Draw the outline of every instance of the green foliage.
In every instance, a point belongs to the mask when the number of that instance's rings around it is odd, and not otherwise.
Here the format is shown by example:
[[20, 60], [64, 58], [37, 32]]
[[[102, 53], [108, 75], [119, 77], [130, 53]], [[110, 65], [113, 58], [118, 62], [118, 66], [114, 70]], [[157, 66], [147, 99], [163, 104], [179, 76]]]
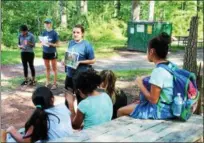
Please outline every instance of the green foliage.
[[[132, 2], [128, 0], [120, 0], [121, 4], [120, 10], [118, 19], [113, 17], [115, 8], [114, 5], [114, 1], [88, 1], [88, 15], [80, 15], [79, 1], [61, 1], [61, 3], [67, 16], [67, 28], [60, 28], [60, 13], [61, 15], [60, 2], [58, 1], [2, 1], [2, 6], [1, 10], [2, 14], [2, 30], [3, 36], [2, 40], [3, 44], [9, 47], [15, 47], [17, 43], [17, 38], [19, 26], [22, 24], [26, 24], [31, 32], [37, 37], [42, 31], [44, 28], [44, 19], [48, 17], [53, 19], [53, 27], [58, 31], [61, 41], [66, 41], [72, 38], [71, 35], [72, 28], [77, 24], [83, 24], [86, 30], [86, 38], [89, 40], [93, 40], [94, 42], [102, 40], [103, 41], [113, 39], [125, 39], [127, 36], [127, 23], [131, 18], [131, 14]], [[197, 4], [196, 1], [155, 1], [155, 21], [159, 21], [161, 20], [173, 23], [173, 36], [184, 35], [188, 35], [188, 31], [191, 17], [196, 15], [196, 8]], [[149, 1], [140, 1], [140, 10], [141, 8], [140, 17], [141, 20], [148, 20]], [[203, 9], [201, 9], [198, 14], [199, 16], [199, 28], [198, 33], [199, 39], [203, 39]], [[202, 7], [202, 2], [200, 2], [199, 7]]]
[[66, 28], [58, 27], [59, 28], [55, 29], [57, 32], [59, 36], [59, 39], [62, 41], [67, 41], [71, 39], [72, 37], [72, 31], [71, 30]]

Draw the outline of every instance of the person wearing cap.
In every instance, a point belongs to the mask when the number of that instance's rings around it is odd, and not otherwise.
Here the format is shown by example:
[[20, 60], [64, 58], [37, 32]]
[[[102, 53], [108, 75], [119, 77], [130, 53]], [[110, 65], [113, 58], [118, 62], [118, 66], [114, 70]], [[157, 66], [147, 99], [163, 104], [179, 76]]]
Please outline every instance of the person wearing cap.
[[[24, 73], [25, 80], [20, 84], [23, 85], [34, 85], [36, 84], [35, 77], [34, 59], [35, 56], [33, 48], [35, 47], [35, 39], [32, 33], [30, 32], [28, 32], [28, 27], [25, 25], [21, 25], [20, 28], [20, 35], [18, 37], [18, 47], [20, 48], [21, 52], [21, 57]], [[32, 77], [32, 81], [31, 79], [29, 83], [28, 72], [28, 63], [29, 65]]]
[[54, 71], [54, 82], [51, 88], [52, 89], [56, 89], [57, 87], [57, 58], [58, 56], [56, 47], [59, 47], [59, 39], [58, 35], [56, 31], [52, 29], [52, 20], [48, 18], [47, 17], [44, 22], [45, 31], [42, 32], [42, 36], [45, 37], [47, 37], [48, 41], [48, 43], [44, 44], [42, 44], [43, 50], [43, 56], [44, 62], [46, 69], [46, 88], [49, 84], [50, 76], [50, 62], [51, 62], [53, 73]]

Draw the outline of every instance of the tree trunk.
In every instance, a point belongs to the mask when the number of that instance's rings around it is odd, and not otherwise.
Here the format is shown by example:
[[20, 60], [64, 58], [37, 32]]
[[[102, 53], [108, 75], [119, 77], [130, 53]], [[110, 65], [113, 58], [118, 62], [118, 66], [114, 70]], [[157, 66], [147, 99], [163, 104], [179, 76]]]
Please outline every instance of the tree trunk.
[[132, 18], [133, 23], [135, 21], [139, 21], [140, 17], [140, 9], [139, 0], [132, 0], [132, 14], [131, 12]]
[[190, 23], [190, 30], [188, 40], [187, 46], [185, 47], [184, 62], [183, 68], [187, 70], [196, 74], [197, 76], [197, 41], [198, 33], [197, 35], [198, 31], [198, 16], [193, 16]]
[[[195, 113], [196, 114], [200, 115], [202, 112], [202, 108], [201, 110], [202, 106], [202, 102], [200, 101], [203, 101], [203, 93], [204, 95], [202, 87], [203, 75], [202, 77], [201, 72], [203, 72], [203, 65], [200, 63], [197, 76], [197, 85], [198, 89], [200, 92], [200, 96], [198, 100], [197, 110], [196, 108]], [[200, 4], [198, 0], [197, 1], [197, 8], [196, 6], [197, 10], [197, 16], [198, 18], [198, 13], [199, 13], [202, 7], [202, 5], [200, 8]]]
[[60, 9], [60, 15], [61, 27], [66, 28], [67, 26], [67, 20], [66, 7], [64, 5], [62, 0], [59, 1]]
[[120, 10], [120, 6], [121, 6], [120, 0], [115, 0], [114, 3], [115, 10], [114, 13], [114, 17], [117, 18], [119, 17]]
[[155, 1], [154, 0], [150, 0], [149, 5], [149, 21], [153, 21], [154, 19], [154, 9]]
[[88, 10], [88, 5], [87, 0], [81, 0], [80, 5], [80, 10], [81, 14], [87, 14]]
[[200, 63], [197, 76], [197, 85], [198, 89], [200, 92], [200, 98], [199, 96], [197, 107], [194, 113], [195, 114], [201, 115], [199, 114], [201, 114], [201, 110], [202, 104], [201, 102], [203, 98], [202, 95], [203, 97], [202, 83], [202, 78], [201, 74], [202, 70], [202, 64]]

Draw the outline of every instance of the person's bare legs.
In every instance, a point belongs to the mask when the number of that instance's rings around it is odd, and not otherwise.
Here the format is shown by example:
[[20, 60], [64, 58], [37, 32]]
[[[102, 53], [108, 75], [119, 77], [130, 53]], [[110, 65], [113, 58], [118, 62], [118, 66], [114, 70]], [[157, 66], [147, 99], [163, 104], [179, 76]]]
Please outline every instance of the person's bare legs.
[[51, 60], [52, 68], [54, 75], [54, 81], [52, 89], [56, 89], [57, 83], [57, 61], [58, 60], [55, 59]]
[[1, 129], [1, 142], [6, 142], [6, 137], [7, 135], [6, 130]]
[[46, 68], [46, 86], [48, 86], [50, 79], [50, 60], [48, 60], [44, 59], [44, 63]]
[[117, 117], [126, 116], [131, 114], [135, 108], [137, 104], [138, 103], [133, 103], [124, 107], [119, 108], [117, 112]]

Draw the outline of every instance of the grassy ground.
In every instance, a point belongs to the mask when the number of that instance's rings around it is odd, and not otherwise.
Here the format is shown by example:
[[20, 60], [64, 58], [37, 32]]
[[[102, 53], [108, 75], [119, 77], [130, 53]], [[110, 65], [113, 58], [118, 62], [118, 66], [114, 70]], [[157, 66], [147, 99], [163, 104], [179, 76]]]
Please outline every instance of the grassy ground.
[[[117, 53], [113, 50], [119, 48], [124, 48], [126, 41], [126, 39], [123, 40], [119, 40], [103, 41], [92, 43], [93, 47], [94, 47], [95, 53], [96, 58], [106, 58], [117, 55]], [[2, 65], [15, 64], [21, 63], [20, 52], [20, 50], [18, 49], [10, 49], [6, 47], [2, 46], [1, 55], [1, 63]], [[66, 50], [67, 46], [67, 44], [66, 42], [62, 42], [60, 47], [56, 50], [58, 50], [58, 59], [60, 60], [64, 58], [64, 54]], [[39, 44], [36, 44], [35, 53], [36, 58], [41, 58], [42, 56], [42, 49]]]
[[[116, 75], [119, 81], [120, 80], [132, 80], [136, 78], [136, 76], [148, 75], [150, 74], [152, 70], [141, 69], [139, 70], [128, 70], [118, 71], [114, 71], [114, 72]], [[2, 92], [7, 91], [11, 91], [16, 89], [21, 83], [24, 80], [23, 77], [19, 77], [17, 78], [6, 80], [1, 80], [1, 85], [2, 83], [1, 90]], [[36, 77], [37, 81], [39, 85], [44, 85], [44, 84], [46, 80], [45, 74], [41, 75], [40, 75]], [[60, 83], [64, 83], [65, 77], [66, 76], [65, 73], [58, 73], [58, 82]], [[53, 76], [51, 76], [51, 80], [49, 81], [53, 81]]]
[[140, 69], [136, 70], [123, 70], [121, 71], [117, 70], [119, 71], [114, 71], [114, 72], [116, 75], [118, 79], [123, 80], [132, 80], [139, 76], [148, 75], [150, 75], [152, 71], [152, 69]]
[[[175, 44], [171, 44], [170, 49], [170, 51], [175, 52], [177, 52], [181, 50], [185, 50], [185, 46], [183, 45], [179, 45], [179, 47], [177, 43], [173, 43]], [[198, 45], [198, 49], [204, 48], [199, 46]]]

